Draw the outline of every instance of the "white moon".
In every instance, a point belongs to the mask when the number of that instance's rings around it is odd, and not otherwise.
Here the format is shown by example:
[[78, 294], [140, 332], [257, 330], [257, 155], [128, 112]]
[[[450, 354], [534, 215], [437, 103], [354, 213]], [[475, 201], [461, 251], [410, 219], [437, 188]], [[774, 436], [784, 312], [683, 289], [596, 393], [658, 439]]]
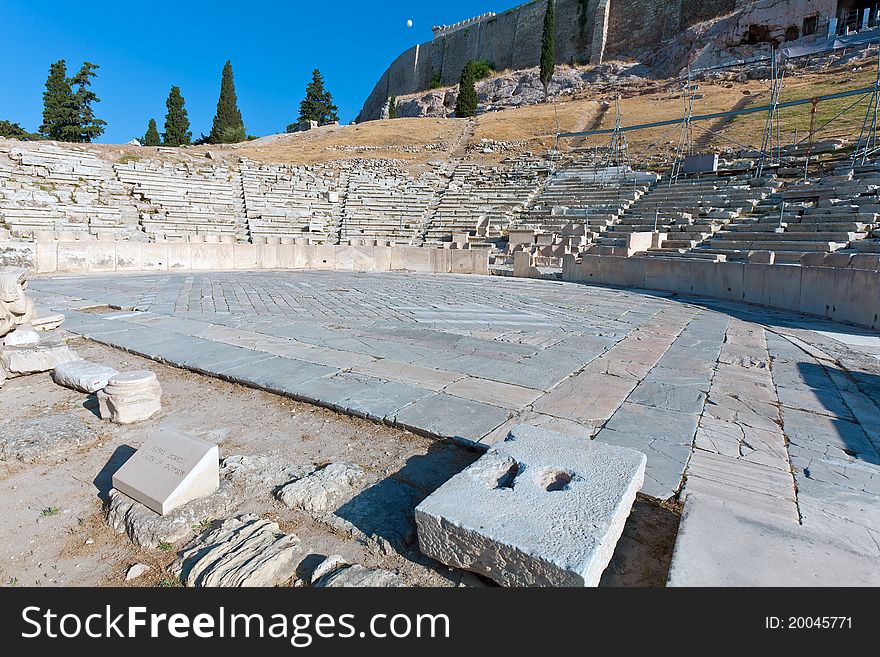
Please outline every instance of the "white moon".
[[412, 28], [413, 26], [413, 22], [412, 20], [408, 20], [406, 21], [406, 25], [408, 28]]

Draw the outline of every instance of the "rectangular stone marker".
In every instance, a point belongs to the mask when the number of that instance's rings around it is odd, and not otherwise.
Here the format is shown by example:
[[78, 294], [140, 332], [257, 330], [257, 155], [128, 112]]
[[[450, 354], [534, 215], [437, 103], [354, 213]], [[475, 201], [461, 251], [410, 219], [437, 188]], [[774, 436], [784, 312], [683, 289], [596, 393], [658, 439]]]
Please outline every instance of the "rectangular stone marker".
[[596, 586], [609, 563], [644, 478], [646, 457], [639, 452], [520, 424], [512, 430], [506, 441], [494, 446], [474, 464], [448, 481], [414, 510], [421, 552], [448, 565], [481, 573], [506, 586]]
[[114, 488], [162, 515], [166, 514], [190, 501], [210, 495], [219, 488], [219, 451], [218, 446], [193, 436], [172, 430], [159, 430], [152, 435], [130, 459], [114, 474], [112, 480]]

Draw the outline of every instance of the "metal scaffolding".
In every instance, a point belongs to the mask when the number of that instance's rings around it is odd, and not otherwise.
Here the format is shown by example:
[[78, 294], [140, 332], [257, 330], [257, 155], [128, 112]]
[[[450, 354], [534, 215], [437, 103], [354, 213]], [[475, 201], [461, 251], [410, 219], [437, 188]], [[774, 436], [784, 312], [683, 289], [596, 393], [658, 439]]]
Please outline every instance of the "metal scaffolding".
[[620, 101], [620, 95], [616, 99], [616, 109], [615, 126], [608, 149], [607, 166], [622, 166], [629, 165], [629, 161], [628, 142], [625, 133], [622, 128], [622, 119]]
[[865, 165], [868, 158], [878, 151], [877, 135], [878, 110], [880, 110], [880, 53], [878, 53], [878, 71], [858, 141], [852, 156], [852, 166]]
[[780, 163], [782, 151], [779, 114], [780, 98], [784, 77], [784, 70], [780, 71], [778, 50], [773, 49], [771, 59], [770, 101], [768, 114], [763, 134], [760, 152], [755, 169], [755, 177], [759, 178], [762, 176], [769, 157], [771, 162]]
[[690, 70], [688, 72], [688, 79], [683, 87], [684, 115], [681, 122], [679, 140], [675, 151], [672, 169], [669, 181], [670, 185], [677, 181], [683, 167], [684, 161], [688, 156], [693, 155], [693, 135], [692, 122], [694, 115], [694, 109], [700, 87], [691, 80]]

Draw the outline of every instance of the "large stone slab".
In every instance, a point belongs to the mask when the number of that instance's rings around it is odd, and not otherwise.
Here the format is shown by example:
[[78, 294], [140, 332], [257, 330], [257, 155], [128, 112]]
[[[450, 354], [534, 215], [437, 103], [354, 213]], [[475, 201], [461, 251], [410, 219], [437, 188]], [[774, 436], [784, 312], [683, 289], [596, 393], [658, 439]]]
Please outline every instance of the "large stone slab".
[[739, 504], [696, 494], [687, 495], [668, 580], [668, 586], [880, 586], [880, 573], [876, 566], [876, 557], [855, 551], [832, 535], [818, 532], [793, 522], [786, 522]]
[[117, 490], [140, 502], [157, 513], [164, 515], [193, 500], [210, 495], [219, 488], [219, 449], [216, 445], [184, 433], [166, 429], [155, 432], [127, 462], [113, 476], [113, 486]]
[[444, 394], [438, 394], [417, 401], [398, 412], [396, 416], [396, 423], [400, 426], [419, 432], [469, 443], [477, 442], [509, 418], [508, 411], [497, 407]]
[[522, 425], [513, 429], [507, 440], [492, 447], [480, 460], [439, 488], [415, 509], [419, 543], [423, 553], [448, 565], [481, 573], [506, 586], [596, 586], [611, 558], [644, 477], [646, 458], [642, 453]]

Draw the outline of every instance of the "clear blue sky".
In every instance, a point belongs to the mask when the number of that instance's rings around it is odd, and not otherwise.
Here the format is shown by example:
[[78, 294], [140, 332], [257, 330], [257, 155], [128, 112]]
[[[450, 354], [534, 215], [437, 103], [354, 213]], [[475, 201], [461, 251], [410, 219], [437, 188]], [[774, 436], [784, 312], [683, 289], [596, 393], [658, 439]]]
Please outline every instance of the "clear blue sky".
[[[194, 135], [209, 132], [216, 104], [222, 67], [226, 59], [232, 60], [240, 109], [249, 133], [259, 136], [283, 131], [295, 118], [313, 67], [320, 68], [339, 108], [342, 123], [353, 121], [381, 73], [403, 50], [432, 38], [431, 26], [456, 22], [489, 11], [500, 12], [519, 4], [524, 0], [446, 0], [439, 2], [384, 0], [379, 2], [339, 0], [328, 2], [269, 1], [229, 2], [222, 0], [193, 2], [157, 0], [147, 3], [115, 1], [0, 0], [3, 48], [7, 62], [0, 101], [0, 119], [13, 121], [34, 132], [41, 124], [42, 94], [50, 63], [64, 58], [73, 74], [85, 59], [101, 66], [93, 89], [103, 101], [96, 106], [96, 116], [109, 122], [102, 143], [122, 143], [144, 134], [149, 118], [156, 118], [161, 133], [164, 121], [165, 101], [171, 85], [181, 86]], [[412, 19], [415, 27], [406, 29], [405, 20]]]

